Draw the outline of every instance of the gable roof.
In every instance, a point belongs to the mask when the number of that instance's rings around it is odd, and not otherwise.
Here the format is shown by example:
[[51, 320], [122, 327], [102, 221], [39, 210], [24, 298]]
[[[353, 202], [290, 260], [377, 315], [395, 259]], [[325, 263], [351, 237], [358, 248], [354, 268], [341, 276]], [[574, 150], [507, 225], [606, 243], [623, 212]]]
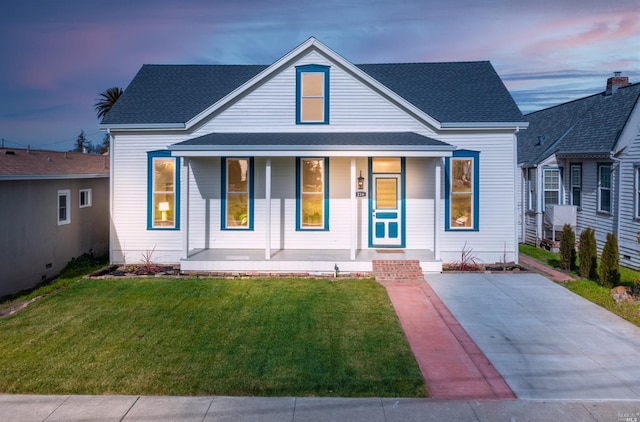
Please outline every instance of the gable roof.
[[503, 123], [523, 123], [523, 116], [490, 62], [410, 63], [353, 65], [313, 38], [311, 38], [270, 66], [260, 65], [144, 65], [99, 126], [107, 128], [185, 128], [189, 122], [208, 110], [215, 104], [227, 101], [236, 93], [242, 92], [251, 83], [257, 83], [312, 48], [382, 91], [387, 90], [401, 102], [405, 101], [411, 106], [441, 123], [441, 127], [455, 127], [472, 123], [480, 124]]
[[95, 155], [71, 152], [52, 151], [28, 149], [0, 148], [0, 180], [60, 179], [67, 179], [109, 177], [109, 156]]
[[607, 95], [603, 92], [532, 113], [524, 116], [529, 123], [529, 128], [518, 135], [518, 163], [528, 166], [535, 165], [553, 155], [593, 157], [608, 157], [615, 147], [619, 137], [640, 97], [640, 82], [619, 88], [614, 94]]

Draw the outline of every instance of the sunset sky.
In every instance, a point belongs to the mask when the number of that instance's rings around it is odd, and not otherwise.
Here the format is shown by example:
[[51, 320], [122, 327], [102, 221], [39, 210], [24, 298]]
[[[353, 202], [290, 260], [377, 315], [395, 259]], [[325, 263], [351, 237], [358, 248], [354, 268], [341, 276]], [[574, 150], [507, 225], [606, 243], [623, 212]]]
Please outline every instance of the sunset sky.
[[606, 79], [619, 70], [634, 83], [640, 81], [640, 0], [442, 0], [327, 0], [314, 2], [299, 0], [231, 1], [209, 0], [113, 0], [106, 2], [71, 0], [22, 0], [3, 3], [0, 9], [0, 136], [5, 146], [71, 150], [81, 129], [95, 145], [103, 139], [93, 106], [100, 93], [113, 86], [125, 88], [142, 64], [271, 64], [312, 35], [352, 63], [424, 62], [490, 60], [524, 114], [533, 111], [604, 90]]

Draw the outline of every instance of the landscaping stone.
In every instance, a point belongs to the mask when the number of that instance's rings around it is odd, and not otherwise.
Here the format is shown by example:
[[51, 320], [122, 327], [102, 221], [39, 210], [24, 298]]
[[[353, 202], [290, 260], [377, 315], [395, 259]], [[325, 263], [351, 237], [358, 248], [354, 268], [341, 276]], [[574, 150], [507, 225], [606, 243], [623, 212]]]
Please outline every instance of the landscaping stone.
[[611, 289], [611, 295], [616, 303], [621, 303], [625, 302], [630, 303], [634, 303], [634, 299], [631, 293], [631, 289], [627, 287], [623, 286], [618, 286]]

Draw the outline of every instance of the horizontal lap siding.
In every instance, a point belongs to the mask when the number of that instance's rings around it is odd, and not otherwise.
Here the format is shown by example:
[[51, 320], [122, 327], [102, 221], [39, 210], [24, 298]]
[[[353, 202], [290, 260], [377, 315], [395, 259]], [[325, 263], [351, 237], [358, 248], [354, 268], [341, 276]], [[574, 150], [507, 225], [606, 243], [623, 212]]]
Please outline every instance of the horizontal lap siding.
[[412, 118], [339, 67], [333, 65], [317, 53], [313, 53], [301, 60], [296, 65], [315, 64], [330, 65], [330, 125], [296, 125], [295, 99], [296, 87], [296, 74], [295, 65], [290, 67], [266, 81], [255, 90], [229, 106], [199, 128], [189, 137], [196, 137], [212, 132], [297, 132], [312, 131], [316, 132], [361, 131], [415, 131], [428, 135], [433, 134]]
[[[143, 260], [143, 255], [153, 250], [153, 261], [158, 262], [178, 262], [182, 253], [182, 235], [180, 230], [147, 230], [147, 151], [166, 149], [166, 146], [177, 141], [175, 137], [158, 135], [132, 136], [118, 135], [113, 143], [113, 198], [111, 245], [113, 261], [137, 264]], [[181, 177], [181, 190], [186, 187], [185, 180]]]
[[435, 165], [435, 159], [413, 158], [406, 158], [406, 199], [405, 203], [406, 221], [406, 247], [410, 249], [434, 249], [434, 227]]
[[[506, 258], [509, 262], [515, 259], [516, 243], [515, 245], [516, 227], [515, 213], [516, 177], [513, 161], [514, 143], [513, 134], [491, 134], [460, 137], [453, 136], [443, 139], [447, 142], [456, 145], [460, 149], [480, 151], [479, 210], [479, 231], [475, 232], [465, 231], [460, 232], [443, 230], [441, 237], [441, 253], [444, 262], [459, 260], [466, 242], [466, 248], [473, 250], [473, 254], [483, 262], [488, 263], [500, 262]], [[441, 220], [444, 228], [444, 215], [445, 201], [442, 201], [442, 211]]]
[[619, 246], [620, 250], [621, 264], [636, 269], [640, 269], [640, 246], [637, 241], [637, 237], [640, 232], [640, 222], [635, 216], [635, 209], [637, 200], [636, 196], [637, 184], [636, 186], [635, 173], [636, 167], [640, 165], [640, 133], [637, 133], [628, 151], [621, 157], [623, 160], [621, 170], [621, 197], [620, 204], [621, 210], [619, 237]]
[[[577, 220], [576, 235], [579, 239], [580, 234], [588, 227], [594, 229], [597, 244], [597, 248], [600, 254], [606, 240], [606, 234], [614, 230], [615, 219], [613, 214], [597, 213], [598, 201], [598, 162], [594, 161], [582, 162], [583, 183], [582, 184], [582, 207], [577, 213]], [[614, 167], [614, 175], [612, 178], [612, 209], [615, 213], [615, 187], [617, 180]], [[565, 179], [568, 180], [569, 176], [565, 171]]]

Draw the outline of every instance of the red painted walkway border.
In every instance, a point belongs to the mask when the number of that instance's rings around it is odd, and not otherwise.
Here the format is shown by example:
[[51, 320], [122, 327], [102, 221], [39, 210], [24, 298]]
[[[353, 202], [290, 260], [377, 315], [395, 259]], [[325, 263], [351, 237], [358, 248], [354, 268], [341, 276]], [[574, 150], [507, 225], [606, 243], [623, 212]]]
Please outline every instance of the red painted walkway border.
[[381, 282], [387, 291], [432, 397], [442, 399], [516, 399], [515, 395], [497, 371], [440, 299], [427, 282]]

